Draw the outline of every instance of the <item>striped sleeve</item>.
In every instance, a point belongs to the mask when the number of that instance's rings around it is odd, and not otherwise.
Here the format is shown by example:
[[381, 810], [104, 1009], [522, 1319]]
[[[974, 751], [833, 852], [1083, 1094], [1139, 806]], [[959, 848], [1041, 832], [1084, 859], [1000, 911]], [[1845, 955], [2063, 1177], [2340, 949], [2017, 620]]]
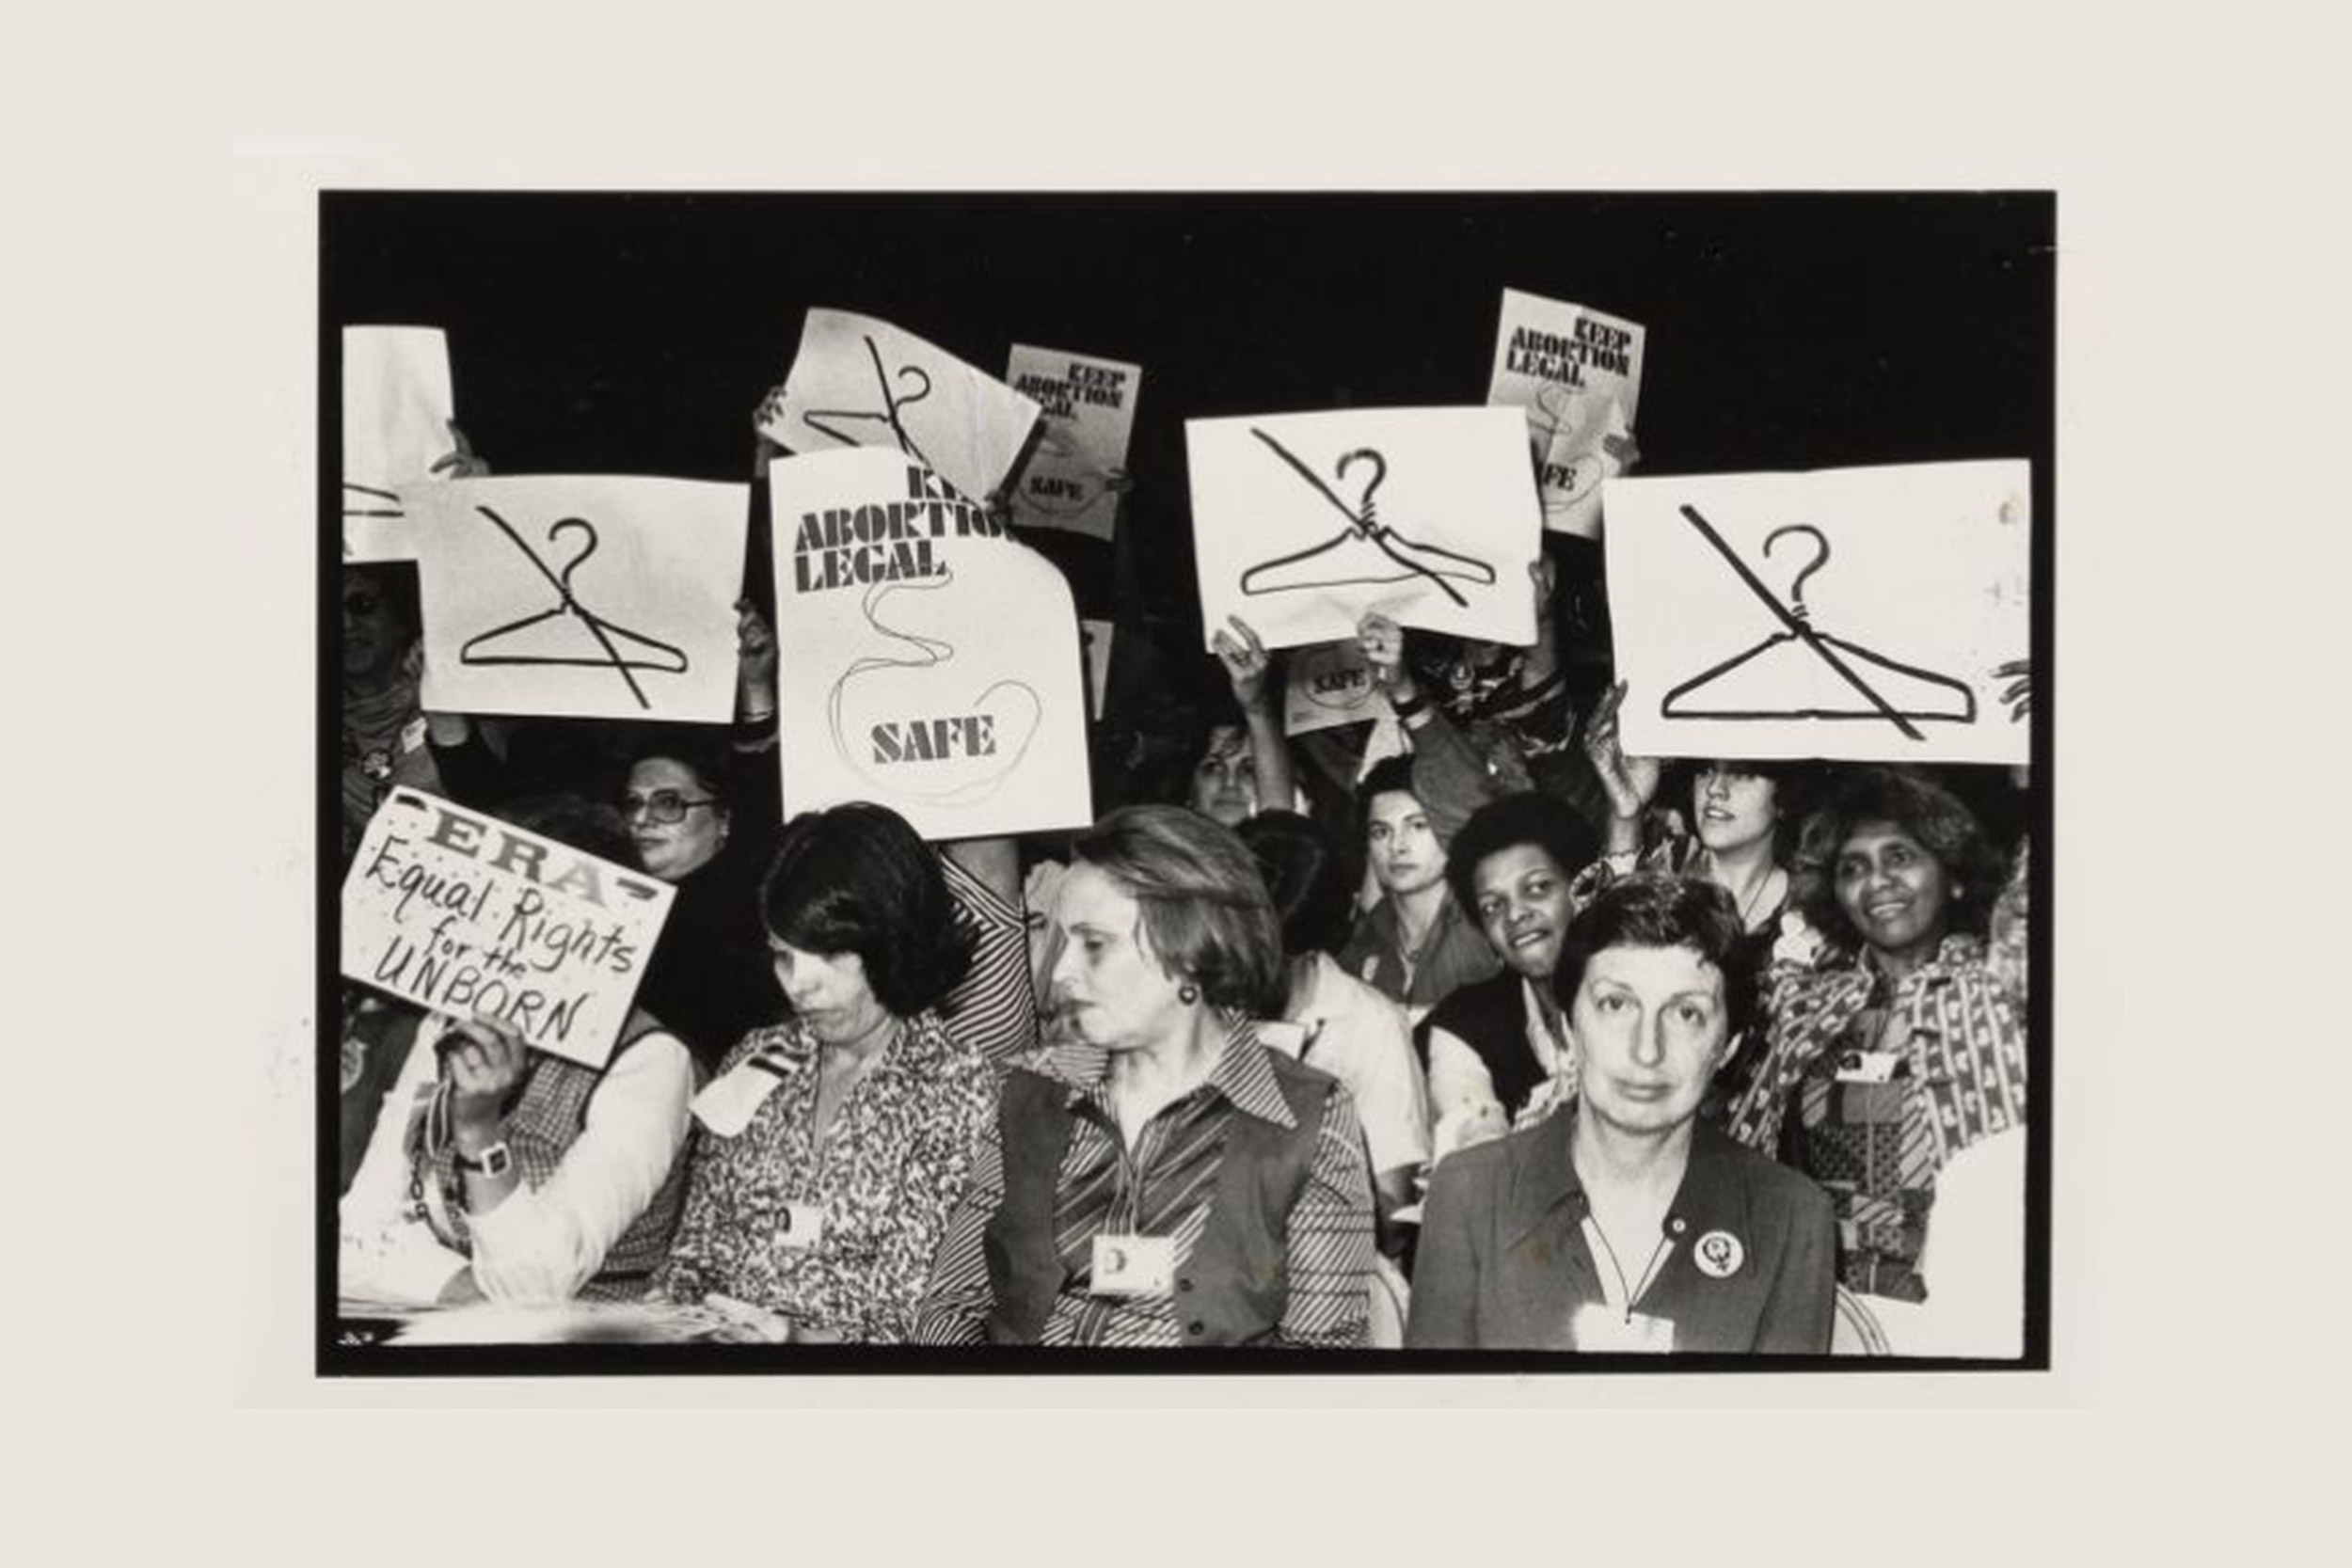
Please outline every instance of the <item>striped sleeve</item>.
[[983, 1118], [966, 1187], [939, 1241], [908, 1338], [917, 1344], [969, 1345], [984, 1342], [986, 1320], [993, 1305], [984, 1252], [985, 1230], [1003, 1196], [1004, 1185], [1002, 1148], [998, 1117], [993, 1113]]
[[1316, 1148], [1306, 1185], [1292, 1210], [1287, 1226], [1286, 1303], [1277, 1337], [1281, 1344], [1316, 1349], [1358, 1347], [1366, 1343], [1370, 1307], [1369, 1287], [1375, 1251], [1372, 1189], [1364, 1139], [1352, 1099], [1343, 1086], [1334, 1085], [1319, 1125]]
[[1020, 1060], [1038, 1045], [1038, 1017], [1028, 963], [1027, 939], [1023, 910], [995, 893], [949, 855], [938, 857], [951, 893], [973, 925], [978, 938], [970, 973], [945, 999], [939, 1010], [958, 1040], [979, 1051], [990, 1062], [1001, 1068]]

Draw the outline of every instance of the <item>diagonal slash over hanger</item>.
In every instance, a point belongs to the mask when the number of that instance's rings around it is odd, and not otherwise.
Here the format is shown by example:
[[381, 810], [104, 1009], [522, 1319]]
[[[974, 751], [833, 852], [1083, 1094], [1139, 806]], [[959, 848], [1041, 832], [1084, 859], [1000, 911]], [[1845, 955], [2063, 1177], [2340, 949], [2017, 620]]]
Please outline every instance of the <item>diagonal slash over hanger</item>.
[[1468, 609], [1467, 598], [1430, 567], [1401, 555], [1388, 545], [1384, 536], [1387, 531], [1352, 510], [1306, 464], [1263, 430], [1251, 426], [1250, 433], [1263, 442], [1347, 518], [1357, 531], [1394, 562], [1429, 578], [1460, 608]]
[[[594, 637], [642, 707], [651, 705], [627, 662], [607, 633], [599, 617], [579, 605], [567, 582], [569, 572], [587, 557], [581, 556], [561, 576], [550, 570], [537, 553], [504, 518], [485, 504], [476, 508], [491, 520], [521, 551], [533, 567], [548, 579], [560, 597], [559, 611], [574, 614]], [[596, 536], [593, 526], [582, 519], [565, 519], [580, 522], [589, 530], [592, 552]]]
[[1770, 609], [1794, 637], [1809, 648], [1834, 671], [1874, 705], [1880, 713], [1908, 737], [1917, 741], [1925, 738], [1898, 710], [1831, 649], [1808, 622], [1786, 608], [1721, 535], [1692, 505], [1682, 504], [1678, 510], [1728, 562], [1747, 588]]

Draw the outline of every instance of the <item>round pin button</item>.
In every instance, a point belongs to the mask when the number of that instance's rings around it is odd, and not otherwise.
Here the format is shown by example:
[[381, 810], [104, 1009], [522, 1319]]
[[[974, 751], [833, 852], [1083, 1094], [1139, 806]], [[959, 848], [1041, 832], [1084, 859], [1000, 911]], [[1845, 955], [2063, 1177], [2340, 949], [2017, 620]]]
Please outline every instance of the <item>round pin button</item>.
[[1718, 1229], [1708, 1232], [1700, 1238], [1694, 1249], [1694, 1260], [1702, 1273], [1711, 1278], [1722, 1279], [1733, 1275], [1744, 1263], [1744, 1247], [1739, 1239], [1727, 1231]]

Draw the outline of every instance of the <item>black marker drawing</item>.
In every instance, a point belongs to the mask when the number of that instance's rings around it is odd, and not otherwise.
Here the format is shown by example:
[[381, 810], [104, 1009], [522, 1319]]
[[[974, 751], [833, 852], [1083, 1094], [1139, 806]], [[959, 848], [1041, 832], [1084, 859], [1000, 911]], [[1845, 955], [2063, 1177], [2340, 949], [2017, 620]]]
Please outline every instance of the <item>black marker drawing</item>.
[[[1251, 432], [1347, 518], [1349, 526], [1320, 544], [1252, 566], [1240, 575], [1241, 593], [1254, 595], [1302, 589], [1401, 581], [1416, 574], [1428, 579], [1462, 609], [1469, 602], [1447, 578], [1493, 586], [1497, 580], [1495, 569], [1487, 563], [1438, 546], [1419, 542], [1377, 521], [1374, 496], [1387, 475], [1386, 460], [1378, 451], [1365, 447], [1346, 453], [1335, 465], [1335, 477], [1343, 481], [1349, 468], [1359, 461], [1370, 461], [1374, 474], [1364, 489], [1360, 511], [1349, 507], [1311, 468], [1265, 432], [1253, 426]], [[1371, 557], [1375, 550], [1401, 571], [1385, 568]]]
[[[342, 483], [344, 501], [342, 516], [347, 521], [354, 519], [405, 519], [405, 515], [397, 493], [346, 481]], [[345, 529], [342, 553], [348, 558], [352, 553], [349, 530]], [[371, 507], [370, 502], [381, 503]]]
[[886, 371], [873, 336], [863, 336], [873, 367], [882, 405], [880, 411], [843, 409], [809, 410], [803, 412], [803, 423], [844, 446], [869, 445], [824, 421], [886, 425], [900, 451], [928, 468], [933, 467], [908, 433], [900, 416], [901, 410], [927, 398], [933, 389], [930, 373], [919, 365], [901, 365], [895, 373], [897, 380], [915, 386], [914, 392], [901, 397], [893, 390], [893, 373]]
[[[490, 507], [479, 504], [475, 509], [508, 537], [556, 592], [559, 601], [552, 607], [477, 635], [460, 646], [459, 663], [471, 666], [521, 665], [610, 668], [618, 673], [643, 709], [652, 705], [632, 673], [640, 670], [680, 674], [689, 672], [689, 659], [682, 649], [610, 622], [580, 603], [570, 584], [574, 573], [597, 550], [599, 540], [595, 525], [580, 517], [565, 517], [551, 525], [547, 533], [549, 544], [569, 531], [584, 534], [583, 544], [560, 573], [553, 572], [520, 534]], [[602, 658], [583, 651], [577, 655], [498, 653], [481, 651], [532, 628], [551, 622], [577, 623], [602, 651]], [[660, 657], [624, 657], [616, 643], [628, 643]]]
[[[1796, 574], [1789, 588], [1793, 609], [1781, 602], [1713, 527], [1693, 507], [1686, 504], [1678, 510], [1730, 564], [1743, 584], [1776, 615], [1786, 629], [1670, 689], [1660, 704], [1661, 718], [1712, 720], [1884, 719], [1913, 741], [1925, 738], [1913, 721], [1973, 723], [1978, 710], [1974, 689], [1953, 677], [1890, 659], [1877, 652], [1814, 628], [1803, 598], [1804, 582], [1829, 562], [1832, 546], [1820, 530], [1806, 523], [1775, 528], [1763, 541], [1763, 552], [1769, 558], [1777, 540], [1791, 534], [1808, 535], [1818, 546], [1814, 559]], [[1677, 705], [1685, 699], [1724, 676], [1779, 648], [1794, 645], [1804, 648], [1867, 701], [1867, 708], [1705, 708]], [[1912, 705], [1899, 707], [1862, 676], [1842, 654], [1858, 662], [1960, 696], [1959, 712], [1942, 711]]]
[[979, 777], [942, 788], [922, 788], [903, 770], [884, 778], [869, 769], [859, 742], [866, 737], [865, 721], [874, 716], [871, 708], [854, 722], [847, 711], [850, 688], [865, 676], [896, 670], [927, 670], [951, 663], [958, 655], [953, 643], [885, 625], [878, 612], [883, 599], [899, 591], [928, 592], [946, 587], [955, 579], [951, 569], [934, 576], [870, 584], [861, 599], [860, 612], [875, 635], [911, 649], [913, 656], [862, 655], [850, 661], [834, 684], [827, 698], [827, 723], [836, 753], [850, 768], [878, 790], [875, 800], [907, 799], [943, 806], [970, 806], [992, 799], [1021, 763], [1041, 727], [1042, 705], [1033, 687], [1010, 677], [991, 683], [971, 699], [967, 711], [980, 715], [999, 691], [1010, 691], [1026, 700], [1027, 713], [1016, 745], [997, 749], [998, 766]]

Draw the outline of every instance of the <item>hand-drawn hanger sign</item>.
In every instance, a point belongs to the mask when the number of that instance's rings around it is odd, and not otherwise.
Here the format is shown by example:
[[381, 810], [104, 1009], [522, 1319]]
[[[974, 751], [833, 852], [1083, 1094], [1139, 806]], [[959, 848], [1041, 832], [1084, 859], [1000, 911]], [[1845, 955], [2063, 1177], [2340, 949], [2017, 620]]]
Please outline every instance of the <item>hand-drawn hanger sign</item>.
[[1074, 604], [1059, 571], [940, 479], [894, 450], [863, 449], [785, 459], [771, 466], [780, 666], [788, 673], [779, 696], [779, 761], [786, 811], [795, 813], [850, 800], [869, 800], [897, 809], [927, 838], [946, 838], [1067, 828], [1091, 818], [1086, 740], [1088, 710]]
[[1605, 488], [1607, 567], [1618, 672], [1630, 688], [1620, 717], [1624, 748], [1638, 754], [2014, 763], [2026, 761], [2027, 732], [2000, 700], [1998, 666], [2028, 656], [2029, 467], [2024, 462], [1990, 461], [1800, 473], [1610, 480]]
[[454, 414], [445, 333], [437, 328], [408, 326], [349, 326], [342, 332], [342, 558], [353, 562], [412, 559], [413, 552], [400, 490], [433, 480], [431, 466], [454, 450], [449, 424]]
[[1204, 623], [1214, 628], [1238, 613], [1271, 648], [1351, 638], [1362, 614], [1376, 610], [1408, 626], [1522, 644], [1534, 641], [1534, 609], [1527, 567], [1539, 547], [1540, 527], [1521, 415], [1507, 408], [1375, 409], [1186, 422], [1196, 546]]
[[922, 339], [879, 319], [829, 309], [810, 309], [776, 415], [761, 426], [762, 433], [794, 453], [813, 454], [848, 447], [882, 447], [930, 468], [973, 500], [981, 499], [1002, 483], [1040, 414], [1038, 404]]
[[740, 594], [749, 498], [746, 486], [663, 479], [533, 476], [447, 482], [408, 492], [423, 598], [427, 670], [423, 704], [448, 711], [723, 722], [732, 716], [736, 673], [736, 600]]

